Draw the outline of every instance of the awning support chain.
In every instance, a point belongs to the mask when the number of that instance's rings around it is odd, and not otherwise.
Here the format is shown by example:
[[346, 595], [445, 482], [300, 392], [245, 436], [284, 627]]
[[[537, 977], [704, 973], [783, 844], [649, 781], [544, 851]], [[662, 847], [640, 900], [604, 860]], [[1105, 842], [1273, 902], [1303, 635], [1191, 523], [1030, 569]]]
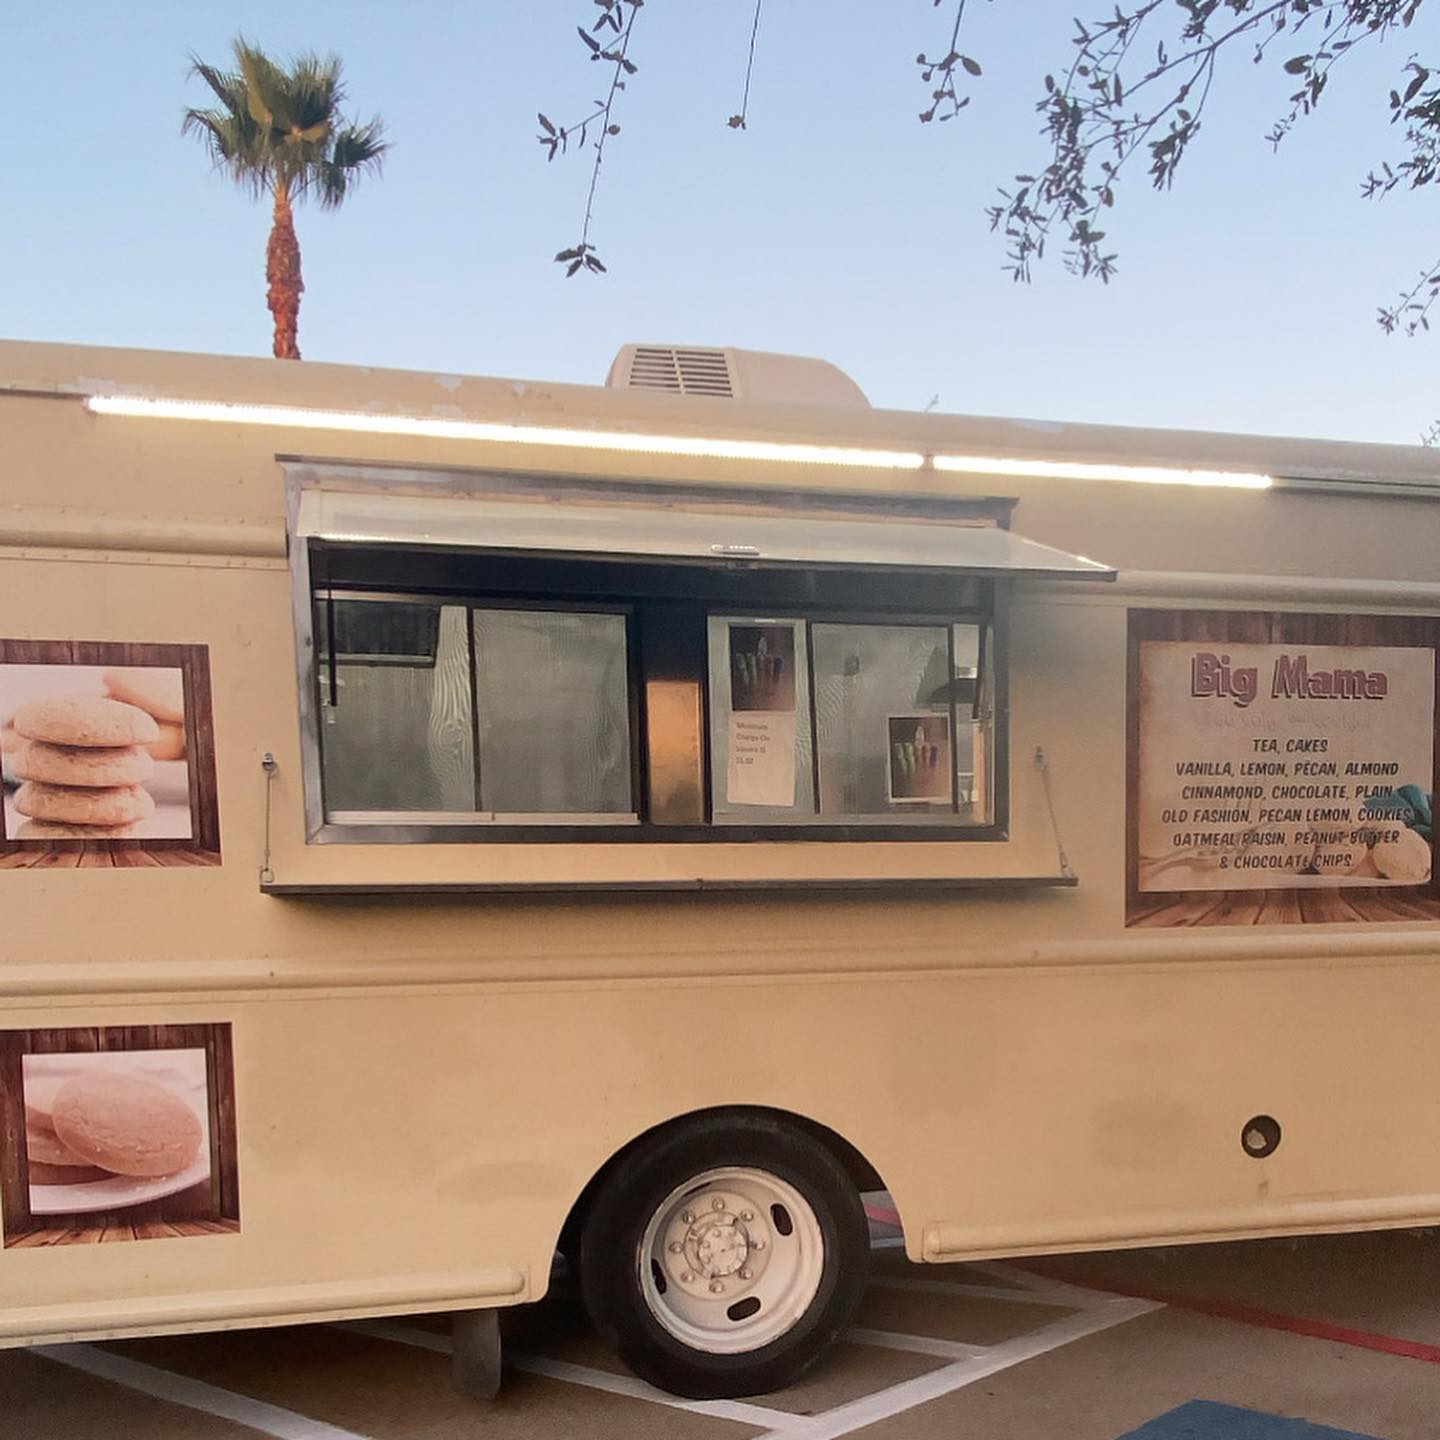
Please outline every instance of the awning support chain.
[[271, 826], [273, 781], [278, 767], [272, 752], [265, 752], [262, 758], [261, 765], [265, 775], [264, 834], [264, 844], [263, 859], [258, 878], [262, 887], [274, 883], [274, 873], [271, 863]]
[[1057, 851], [1057, 858], [1061, 874], [1068, 879], [1077, 878], [1069, 860], [1061, 834], [1053, 798], [1050, 769], [1048, 759], [1042, 747], [1037, 745], [1034, 754], [1034, 761], [1041, 778]]

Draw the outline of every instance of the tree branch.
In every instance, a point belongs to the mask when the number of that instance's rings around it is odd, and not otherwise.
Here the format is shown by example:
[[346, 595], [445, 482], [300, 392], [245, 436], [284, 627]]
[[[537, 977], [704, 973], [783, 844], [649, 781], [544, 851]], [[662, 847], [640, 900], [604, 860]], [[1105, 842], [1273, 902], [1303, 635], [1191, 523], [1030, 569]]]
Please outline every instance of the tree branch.
[[638, 68], [627, 56], [637, 15], [645, 0], [593, 0], [602, 12], [591, 30], [596, 33], [609, 28], [619, 39], [606, 48], [581, 26], [576, 28], [592, 62], [609, 63], [612, 67], [610, 82], [605, 98], [595, 102], [596, 107], [589, 116], [569, 126], [557, 127], [541, 112], [538, 117], [542, 132], [536, 137], [551, 160], [568, 150], [569, 141], [578, 135], [578, 145], [585, 146], [592, 125], [599, 125], [580, 238], [574, 246], [559, 251], [554, 260], [565, 265], [567, 278], [581, 271], [600, 272], [607, 270], [589, 239], [593, 217], [595, 197], [607, 140], [621, 130], [611, 117], [619, 93], [626, 88], [626, 78], [635, 74]]
[[755, 56], [756, 44], [763, 0], [756, 0], [748, 51], [741, 107], [738, 113], [731, 115], [727, 123], [731, 129], [746, 129], [748, 115], [748, 103]]
[[[957, 0], [950, 41], [944, 56], [938, 60], [929, 58], [923, 51], [916, 57], [916, 63], [921, 69], [921, 79], [928, 84], [936, 84], [930, 95], [931, 104], [918, 115], [922, 123], [930, 123], [938, 117], [942, 122], [952, 119], [970, 103], [970, 95], [958, 96], [955, 83], [957, 66], [974, 78], [983, 74], [979, 62], [958, 52], [958, 41], [966, 7], [966, 0]], [[933, 7], [938, 7], [943, 0], [932, 0]]]

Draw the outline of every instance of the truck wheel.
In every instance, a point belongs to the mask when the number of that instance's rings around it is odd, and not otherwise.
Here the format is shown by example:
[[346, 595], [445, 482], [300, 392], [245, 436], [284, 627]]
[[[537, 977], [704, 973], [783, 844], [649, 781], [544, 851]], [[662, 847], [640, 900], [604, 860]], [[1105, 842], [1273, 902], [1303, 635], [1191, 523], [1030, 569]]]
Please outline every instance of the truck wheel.
[[859, 1194], [834, 1156], [806, 1133], [767, 1116], [713, 1116], [673, 1127], [642, 1143], [618, 1162], [596, 1198], [583, 1229], [579, 1267], [583, 1296], [592, 1321], [636, 1374], [667, 1391], [693, 1398], [727, 1398], [776, 1390], [797, 1377], [848, 1324], [864, 1289], [869, 1251], [868, 1230]]

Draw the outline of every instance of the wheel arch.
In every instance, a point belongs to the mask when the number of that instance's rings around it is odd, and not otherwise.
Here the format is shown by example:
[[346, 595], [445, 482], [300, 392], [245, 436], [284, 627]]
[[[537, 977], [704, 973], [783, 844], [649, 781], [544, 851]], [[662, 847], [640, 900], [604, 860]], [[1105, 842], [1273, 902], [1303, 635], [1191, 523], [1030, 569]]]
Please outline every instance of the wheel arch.
[[595, 1197], [617, 1165], [639, 1146], [668, 1131], [681, 1128], [698, 1120], [752, 1117], [764, 1117], [793, 1126], [828, 1150], [845, 1171], [859, 1192], [887, 1188], [880, 1173], [860, 1149], [840, 1133], [812, 1118], [783, 1108], [755, 1105], [736, 1105], [704, 1108], [669, 1118], [634, 1136], [611, 1155], [588, 1181], [571, 1207], [560, 1229], [556, 1248], [569, 1259], [574, 1256], [580, 1232]]

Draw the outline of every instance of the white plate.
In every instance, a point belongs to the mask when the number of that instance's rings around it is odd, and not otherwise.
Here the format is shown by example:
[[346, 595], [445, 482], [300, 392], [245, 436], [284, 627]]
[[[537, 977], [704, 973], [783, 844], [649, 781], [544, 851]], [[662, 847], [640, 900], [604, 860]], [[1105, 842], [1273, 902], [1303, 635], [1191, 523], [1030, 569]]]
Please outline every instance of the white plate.
[[112, 1210], [141, 1204], [177, 1193], [207, 1179], [210, 1174], [210, 1160], [207, 1145], [189, 1168], [170, 1176], [148, 1178], [140, 1177], [112, 1176], [108, 1179], [69, 1185], [31, 1185], [29, 1207], [32, 1215], [59, 1215]]

